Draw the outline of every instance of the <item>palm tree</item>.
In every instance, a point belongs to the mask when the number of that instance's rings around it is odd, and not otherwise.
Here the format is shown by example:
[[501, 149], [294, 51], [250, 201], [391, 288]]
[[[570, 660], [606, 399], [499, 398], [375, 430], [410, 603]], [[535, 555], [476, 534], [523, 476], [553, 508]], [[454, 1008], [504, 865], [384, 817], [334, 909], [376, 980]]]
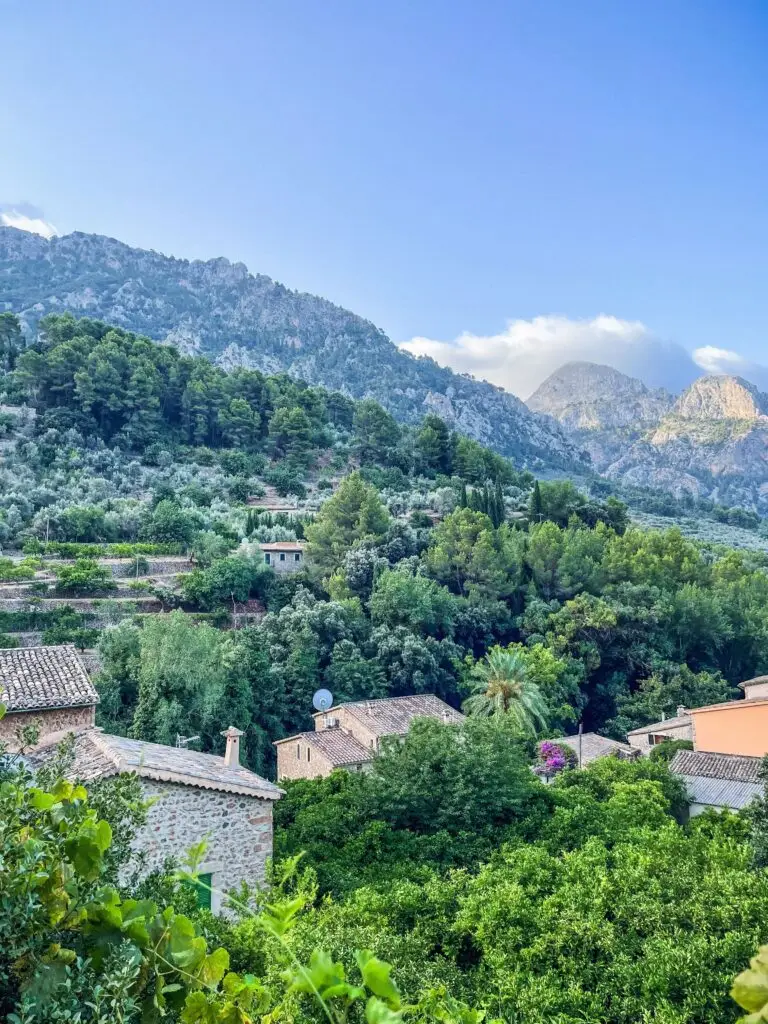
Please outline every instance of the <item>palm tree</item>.
[[499, 714], [509, 715], [522, 731], [535, 736], [538, 730], [547, 728], [548, 708], [538, 685], [529, 678], [528, 665], [519, 652], [494, 646], [483, 662], [478, 663], [473, 670], [473, 693], [464, 703], [464, 709], [467, 714], [486, 717]]

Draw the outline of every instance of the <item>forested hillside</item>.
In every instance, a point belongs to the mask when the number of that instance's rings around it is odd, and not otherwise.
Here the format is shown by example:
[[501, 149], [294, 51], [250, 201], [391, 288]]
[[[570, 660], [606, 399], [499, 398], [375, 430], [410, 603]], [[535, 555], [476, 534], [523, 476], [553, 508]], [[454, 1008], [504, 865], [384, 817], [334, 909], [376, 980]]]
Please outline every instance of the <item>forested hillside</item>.
[[373, 397], [399, 420], [414, 424], [427, 414], [436, 412], [452, 427], [522, 462], [562, 466], [578, 461], [581, 453], [556, 425], [531, 413], [521, 401], [493, 385], [453, 373], [428, 359], [416, 359], [396, 348], [383, 332], [368, 321], [317, 296], [295, 292], [263, 275], [251, 275], [245, 266], [221, 258], [204, 262], [169, 258], [156, 252], [134, 249], [111, 238], [80, 233], [48, 239], [0, 225], [0, 308], [20, 314], [27, 334], [34, 336], [42, 315], [65, 312], [101, 318], [110, 323], [177, 346], [184, 354], [205, 354], [224, 368], [246, 367], [272, 374], [284, 372], [357, 398]]
[[[81, 638], [100, 649], [103, 723], [144, 738], [168, 741], [178, 733], [203, 735], [206, 746], [215, 745], [220, 721], [232, 714], [246, 731], [248, 757], [262, 771], [270, 765], [270, 741], [308, 724], [312, 691], [326, 685], [340, 699], [433, 691], [457, 706], [483, 681], [484, 658], [496, 645], [506, 649], [542, 691], [550, 730], [601, 729], [616, 737], [677, 707], [728, 698], [735, 683], [761, 670], [768, 659], [768, 583], [762, 554], [703, 549], [678, 534], [627, 528], [626, 510], [618, 501], [588, 498], [566, 481], [541, 482], [431, 416], [418, 427], [401, 427], [380, 406], [256, 371], [231, 371], [102, 324], [64, 316], [46, 319], [42, 341], [22, 351], [6, 317], [6, 404], [1, 529], [4, 546], [26, 551], [23, 562], [5, 560], [5, 628]], [[278, 580], [262, 562], [259, 541], [306, 538], [311, 562], [302, 573]], [[135, 558], [136, 572], [118, 579], [93, 556]], [[294, 510], [264, 511], [267, 495], [284, 494]]]
[[[750, 810], [683, 824], [684, 792], [665, 764], [666, 750], [638, 763], [609, 758], [574, 771], [563, 748], [541, 744], [583, 726], [617, 738], [678, 708], [730, 699], [738, 682], [768, 669], [768, 578], [765, 554], [690, 542], [677, 532], [633, 528], [622, 502], [535, 477], [431, 415], [404, 427], [372, 399], [358, 400], [280, 375], [221, 367], [100, 322], [57, 315], [42, 320], [39, 341], [26, 348], [14, 315], [0, 316], [3, 403], [0, 418], [0, 644], [74, 642], [86, 652], [101, 698], [97, 721], [110, 731], [173, 744], [177, 735], [198, 737], [200, 750], [219, 752], [224, 724], [242, 728], [244, 760], [263, 774], [273, 772], [272, 741], [310, 725], [312, 692], [326, 686], [339, 701], [429, 692], [467, 711], [464, 725], [418, 721], [404, 742], [384, 745], [370, 772], [291, 782], [276, 809], [276, 867], [268, 894], [241, 893], [229, 920], [199, 910], [172, 866], [140, 883], [132, 879], [130, 837], [142, 818], [141, 801], [123, 778], [92, 785], [90, 794], [61, 785], [66, 750], [34, 788], [21, 767], [0, 756], [0, 1010], [17, 1022], [160, 1020], [160, 1008], [187, 1024], [256, 1019], [397, 1024], [403, 1019], [477, 1024], [481, 1021], [701, 1024], [737, 1020], [729, 985], [768, 934], [767, 799]], [[293, 575], [279, 576], [264, 564], [259, 542], [301, 539], [307, 544], [307, 564]], [[30, 867], [32, 857], [47, 858], [49, 885]]]

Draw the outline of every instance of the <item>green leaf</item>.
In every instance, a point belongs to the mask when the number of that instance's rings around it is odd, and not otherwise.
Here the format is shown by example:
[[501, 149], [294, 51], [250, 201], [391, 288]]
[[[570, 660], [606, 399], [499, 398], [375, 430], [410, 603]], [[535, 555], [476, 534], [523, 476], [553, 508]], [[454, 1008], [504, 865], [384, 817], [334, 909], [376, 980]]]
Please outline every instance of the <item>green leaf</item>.
[[392, 966], [376, 957], [366, 950], [357, 952], [356, 958], [365, 985], [373, 994], [384, 1000], [394, 1009], [400, 1009], [400, 992], [391, 977]]
[[187, 995], [180, 1017], [182, 1024], [214, 1024], [216, 1017], [215, 1007], [211, 1006], [205, 994], [198, 990]]
[[381, 1000], [375, 996], [371, 996], [366, 1005], [365, 1013], [368, 1024], [400, 1024], [402, 1017], [402, 1013], [391, 1009]]
[[731, 994], [734, 1000], [744, 1009], [752, 1013], [763, 1011], [762, 1016], [766, 1017], [768, 1010], [768, 947], [761, 947], [759, 955], [751, 960], [751, 967], [737, 976], [732, 987]]
[[229, 954], [227, 950], [220, 947], [210, 954], [206, 956], [201, 966], [197, 976], [200, 982], [205, 986], [211, 989], [215, 989], [228, 970], [229, 966]]

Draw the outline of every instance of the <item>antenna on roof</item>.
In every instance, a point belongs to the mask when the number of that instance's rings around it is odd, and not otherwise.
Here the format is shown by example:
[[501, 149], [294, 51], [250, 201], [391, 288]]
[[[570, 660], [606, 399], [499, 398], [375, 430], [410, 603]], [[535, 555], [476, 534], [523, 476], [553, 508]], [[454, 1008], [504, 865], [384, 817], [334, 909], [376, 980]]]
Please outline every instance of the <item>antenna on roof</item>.
[[187, 737], [177, 734], [176, 739], [176, 747], [179, 748], [186, 749], [190, 743], [201, 740], [199, 735]]
[[316, 711], [321, 712], [328, 710], [333, 705], [333, 697], [330, 691], [326, 689], [320, 689], [313, 694], [312, 703]]

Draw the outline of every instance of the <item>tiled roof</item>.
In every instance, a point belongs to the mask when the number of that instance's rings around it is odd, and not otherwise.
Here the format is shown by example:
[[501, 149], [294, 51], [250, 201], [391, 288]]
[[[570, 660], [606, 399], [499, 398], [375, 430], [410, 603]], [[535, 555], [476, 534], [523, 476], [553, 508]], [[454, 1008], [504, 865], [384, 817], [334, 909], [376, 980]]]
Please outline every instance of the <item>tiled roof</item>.
[[716, 711], [725, 709], [742, 708], [751, 708], [768, 703], [768, 698], [764, 697], [748, 698], [746, 696], [743, 698], [738, 698], [734, 700], [722, 702], [691, 709], [691, 713], [695, 714], [703, 712]]
[[[348, 703], [339, 706], [351, 713], [376, 735], [383, 736], [403, 734], [407, 733], [414, 719], [421, 717], [428, 717], [451, 724], [458, 724], [464, 720], [464, 716], [433, 694], [414, 695]], [[334, 709], [332, 708], [322, 714], [332, 715]]]
[[318, 731], [307, 731], [278, 742], [278, 744], [293, 741], [304, 741], [321, 754], [335, 767], [363, 763], [371, 760], [374, 752], [368, 749], [350, 734], [338, 728], [331, 728]]
[[[279, 787], [241, 766], [228, 767], [222, 757], [103, 733], [93, 728], [75, 735], [75, 761], [72, 771], [73, 776], [84, 783], [118, 774], [134, 772], [140, 777], [273, 800], [279, 799], [283, 792]], [[46, 760], [54, 749], [52, 744], [34, 751], [33, 758], [40, 761]]]
[[6, 649], [0, 649], [0, 703], [5, 704], [8, 712], [33, 711], [53, 708], [95, 705], [100, 699], [75, 648], [70, 645]]
[[632, 730], [628, 734], [628, 736], [640, 735], [648, 733], [660, 733], [673, 728], [679, 728], [691, 724], [691, 720], [690, 713], [670, 718], [642, 727]]
[[286, 541], [287, 542], [278, 542], [260, 543], [259, 548], [263, 551], [303, 551], [305, 546], [303, 543]]
[[[581, 765], [586, 765], [601, 757], [615, 755], [624, 755], [628, 757], [635, 756], [638, 752], [628, 745], [592, 732], [581, 734]], [[565, 737], [559, 737], [554, 742], [568, 746], [578, 755], [579, 751], [579, 735]]]
[[724, 754], [701, 751], [679, 750], [670, 763], [670, 770], [678, 775], [749, 783], [760, 783], [759, 770], [762, 759], [758, 757]]
[[737, 684], [740, 689], [744, 690], [750, 686], [768, 683], [768, 675], [762, 675], [744, 681]]

